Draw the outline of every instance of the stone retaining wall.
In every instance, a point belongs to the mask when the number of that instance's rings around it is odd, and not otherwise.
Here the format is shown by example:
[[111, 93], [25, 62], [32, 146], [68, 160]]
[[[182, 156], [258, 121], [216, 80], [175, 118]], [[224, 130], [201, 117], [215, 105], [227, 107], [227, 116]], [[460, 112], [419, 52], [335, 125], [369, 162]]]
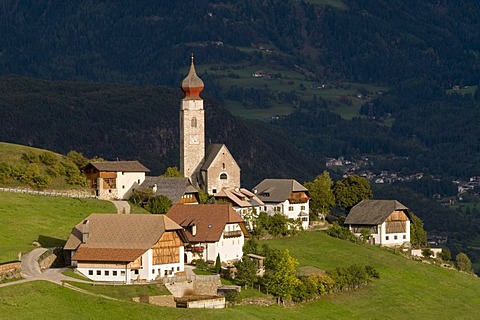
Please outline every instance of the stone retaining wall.
[[80, 198], [96, 198], [96, 196], [87, 191], [79, 190], [73, 190], [69, 191], [61, 190], [63, 191], [55, 190], [43, 191], [26, 188], [14, 188], [0, 187], [0, 191], [10, 192], [17, 193], [23, 193], [36, 195], [57, 196], [65, 197]]
[[6, 280], [10, 279], [21, 278], [21, 270], [22, 272], [21, 266], [21, 262], [8, 262], [10, 263], [1, 264], [0, 267], [0, 281]]

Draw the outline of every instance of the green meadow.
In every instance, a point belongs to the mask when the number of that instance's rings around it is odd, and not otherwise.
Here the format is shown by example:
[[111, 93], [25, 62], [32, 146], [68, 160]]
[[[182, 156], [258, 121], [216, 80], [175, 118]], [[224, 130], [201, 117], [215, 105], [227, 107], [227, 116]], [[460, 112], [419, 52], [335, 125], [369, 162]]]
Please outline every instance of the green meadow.
[[[83, 294], [53, 284], [42, 282], [26, 283], [0, 288], [0, 314], [7, 314], [16, 319], [26, 319], [54, 317], [62, 318], [69, 314], [74, 314], [77, 319], [99, 319], [108, 317], [114, 319], [129, 319], [133, 318], [152, 319], [162, 318], [173, 319], [192, 317], [196, 319], [316, 319], [320, 318], [333, 319], [428, 319], [436, 318], [461, 319], [475, 318], [480, 311], [480, 280], [475, 276], [408, 259], [391, 250], [368, 245], [360, 245], [329, 237], [321, 231], [302, 232], [299, 236], [260, 242], [275, 248], [288, 248], [292, 256], [299, 260], [301, 266], [312, 266], [324, 269], [329, 269], [339, 266], [347, 266], [355, 263], [372, 265], [380, 272], [380, 278], [357, 290], [327, 295], [318, 300], [291, 307], [233, 306], [223, 310], [183, 309], [166, 308], [127, 301], [120, 302]], [[108, 293], [108, 287], [104, 287], [100, 293], [117, 297], [118, 293]]]
[[28, 252], [35, 248], [31, 243], [37, 241], [44, 247], [60, 246], [64, 244], [74, 226], [91, 213], [113, 213], [117, 211], [112, 203], [95, 199], [83, 199], [11, 193], [0, 191], [0, 262], [13, 261], [18, 259], [18, 254]]

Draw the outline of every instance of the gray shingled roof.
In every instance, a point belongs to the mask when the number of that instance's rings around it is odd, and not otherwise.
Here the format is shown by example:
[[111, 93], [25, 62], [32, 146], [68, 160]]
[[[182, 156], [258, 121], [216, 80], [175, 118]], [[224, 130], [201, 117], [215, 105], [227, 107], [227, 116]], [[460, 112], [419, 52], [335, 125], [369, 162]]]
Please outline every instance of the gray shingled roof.
[[144, 166], [138, 161], [103, 161], [99, 162], [91, 162], [86, 166], [92, 166], [98, 170], [105, 172], [105, 171], [110, 172], [149, 172], [150, 170]]
[[254, 188], [259, 199], [265, 202], [282, 202], [288, 199], [293, 192], [307, 192], [309, 191], [294, 179], [265, 179]]
[[408, 208], [399, 202], [395, 200], [363, 200], [352, 208], [349, 213], [344, 223], [347, 224], [370, 225], [377, 225], [383, 223], [394, 211], [399, 210], [405, 211], [408, 217]]
[[144, 182], [139, 186], [143, 189], [144, 188], [152, 189], [154, 185], [157, 185], [157, 190], [155, 195], [163, 195], [168, 197], [173, 203], [177, 203], [183, 195], [187, 193], [198, 194], [198, 190], [195, 189], [189, 181], [188, 178], [162, 177], [156, 177], [146, 176]]
[[225, 144], [210, 144], [207, 149], [205, 159], [205, 161], [201, 168], [201, 170], [207, 170], [210, 166], [213, 161], [224, 145]]

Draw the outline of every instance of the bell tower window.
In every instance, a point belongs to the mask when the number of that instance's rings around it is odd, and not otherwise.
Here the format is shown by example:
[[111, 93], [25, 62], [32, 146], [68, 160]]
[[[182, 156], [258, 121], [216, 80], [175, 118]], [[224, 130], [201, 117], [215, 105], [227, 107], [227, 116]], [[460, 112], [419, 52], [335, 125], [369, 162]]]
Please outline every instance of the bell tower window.
[[220, 179], [223, 180], [227, 180], [227, 174], [226, 173], [222, 173], [220, 176]]
[[191, 120], [191, 126], [192, 128], [196, 128], [197, 126], [197, 118], [195, 117], [194, 116]]

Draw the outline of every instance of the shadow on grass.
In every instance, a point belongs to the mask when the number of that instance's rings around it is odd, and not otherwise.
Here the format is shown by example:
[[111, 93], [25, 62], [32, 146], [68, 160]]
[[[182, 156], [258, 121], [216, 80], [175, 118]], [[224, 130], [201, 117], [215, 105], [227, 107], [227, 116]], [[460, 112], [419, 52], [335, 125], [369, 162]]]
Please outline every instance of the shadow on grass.
[[63, 247], [66, 241], [63, 239], [59, 239], [43, 235], [39, 235], [37, 240], [41, 245], [41, 246], [45, 248], [58, 247]]

